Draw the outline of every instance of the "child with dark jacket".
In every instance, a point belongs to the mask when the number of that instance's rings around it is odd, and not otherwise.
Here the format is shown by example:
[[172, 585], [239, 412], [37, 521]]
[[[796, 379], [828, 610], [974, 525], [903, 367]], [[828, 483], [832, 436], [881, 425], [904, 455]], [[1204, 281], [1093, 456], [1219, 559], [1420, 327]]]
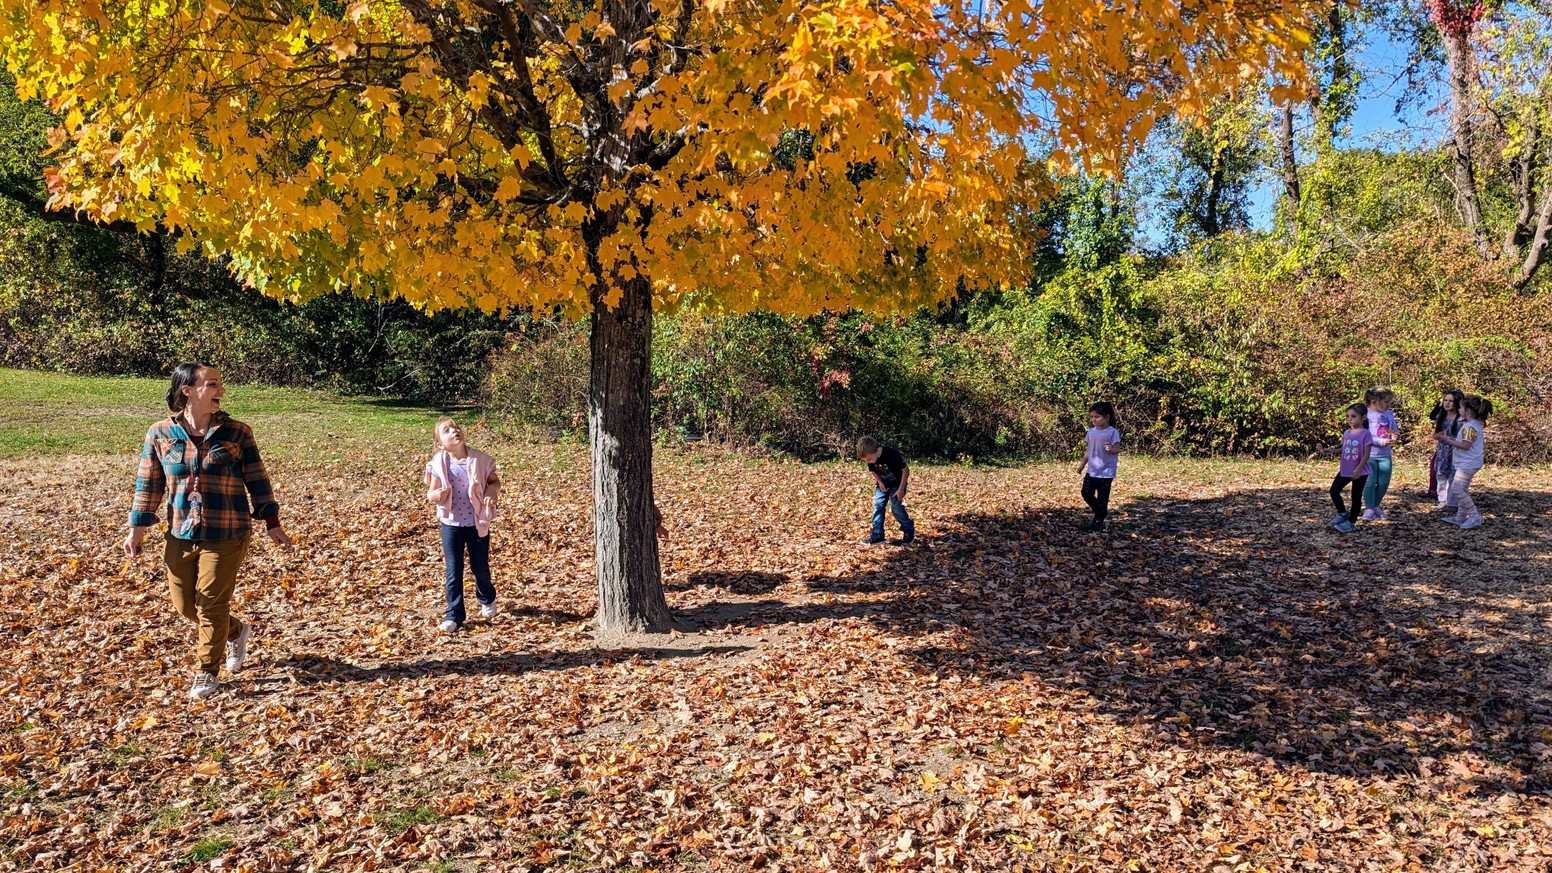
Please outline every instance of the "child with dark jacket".
[[906, 509], [906, 497], [911, 471], [897, 447], [882, 445], [875, 437], [863, 436], [857, 443], [857, 457], [866, 463], [875, 481], [875, 490], [872, 507], [872, 522], [870, 534], [863, 544], [874, 545], [884, 542], [885, 507], [890, 510], [900, 525], [903, 536], [902, 544], [909, 544], [915, 539], [915, 526]]

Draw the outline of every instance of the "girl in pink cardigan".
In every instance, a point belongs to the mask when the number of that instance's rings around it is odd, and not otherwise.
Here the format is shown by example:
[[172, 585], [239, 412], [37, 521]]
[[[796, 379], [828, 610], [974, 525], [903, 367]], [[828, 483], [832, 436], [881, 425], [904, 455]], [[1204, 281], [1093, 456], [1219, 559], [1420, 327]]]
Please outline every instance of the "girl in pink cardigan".
[[466, 445], [461, 430], [454, 420], [444, 418], [435, 425], [434, 433], [439, 447], [424, 469], [428, 501], [436, 506], [441, 532], [445, 570], [446, 613], [438, 629], [448, 634], [457, 631], [466, 621], [463, 585], [463, 558], [466, 550], [474, 579], [482, 618], [496, 616], [495, 593], [489, 567], [489, 526], [495, 515], [500, 485], [494, 462], [490, 456]]

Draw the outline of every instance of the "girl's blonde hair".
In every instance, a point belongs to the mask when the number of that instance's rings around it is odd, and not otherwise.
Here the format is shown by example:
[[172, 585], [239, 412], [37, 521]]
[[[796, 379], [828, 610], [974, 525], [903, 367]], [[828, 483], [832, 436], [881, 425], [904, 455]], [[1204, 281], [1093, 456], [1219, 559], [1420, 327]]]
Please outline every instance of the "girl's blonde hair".
[[437, 420], [433, 426], [433, 452], [442, 450], [439, 433], [443, 425], [450, 423], [456, 426], [457, 422], [452, 417], [444, 417]]

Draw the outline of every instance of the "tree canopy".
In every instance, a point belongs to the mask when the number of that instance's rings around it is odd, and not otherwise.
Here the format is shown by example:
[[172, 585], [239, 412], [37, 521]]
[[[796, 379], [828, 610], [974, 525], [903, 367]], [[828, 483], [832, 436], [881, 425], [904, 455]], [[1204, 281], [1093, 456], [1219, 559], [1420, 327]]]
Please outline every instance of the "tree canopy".
[[1204, 110], [1238, 83], [1267, 72], [1294, 81], [1311, 11], [1296, 2], [891, 3], [704, 0], [564, 4], [524, 0], [187, 3], [5, 0], [0, 30], [23, 97], [39, 96], [63, 116], [50, 182], [55, 207], [177, 231], [184, 243], [227, 254], [240, 278], [273, 294], [302, 298], [341, 287], [401, 296], [426, 307], [557, 307], [583, 314], [594, 287], [649, 276], [657, 307], [695, 300], [729, 309], [805, 313], [846, 304], [888, 310], [941, 300], [963, 285], [1008, 281], [1024, 255], [1016, 207], [1046, 186], [1046, 165], [1027, 159], [1029, 142], [1055, 147], [1056, 161], [1111, 169], [1165, 112]]

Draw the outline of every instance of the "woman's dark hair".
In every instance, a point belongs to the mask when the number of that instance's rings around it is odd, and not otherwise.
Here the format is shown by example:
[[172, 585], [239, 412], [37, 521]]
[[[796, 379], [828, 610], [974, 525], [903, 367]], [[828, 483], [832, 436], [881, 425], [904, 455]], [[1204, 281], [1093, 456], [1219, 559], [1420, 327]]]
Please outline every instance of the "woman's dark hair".
[[1464, 398], [1463, 403], [1464, 407], [1469, 410], [1478, 421], [1485, 422], [1493, 411], [1493, 404], [1485, 398], [1475, 395], [1469, 395]]
[[[1447, 420], [1447, 413], [1442, 404], [1438, 402], [1430, 413], [1430, 417], [1435, 424], [1435, 433], [1445, 431]], [[1460, 389], [1450, 389], [1443, 392], [1443, 396], [1452, 397], [1455, 402], [1455, 415], [1459, 416], [1466, 395]]]
[[1112, 403], [1102, 401], [1091, 404], [1088, 408], [1089, 413], [1096, 413], [1105, 417], [1109, 426], [1114, 427], [1118, 424]]
[[182, 411], [187, 404], [187, 399], [181, 389], [194, 385], [196, 380], [197, 374], [200, 369], [213, 369], [210, 364], [195, 362], [184, 362], [175, 367], [171, 376], [171, 384], [166, 395], [166, 400], [169, 410], [175, 413]]

